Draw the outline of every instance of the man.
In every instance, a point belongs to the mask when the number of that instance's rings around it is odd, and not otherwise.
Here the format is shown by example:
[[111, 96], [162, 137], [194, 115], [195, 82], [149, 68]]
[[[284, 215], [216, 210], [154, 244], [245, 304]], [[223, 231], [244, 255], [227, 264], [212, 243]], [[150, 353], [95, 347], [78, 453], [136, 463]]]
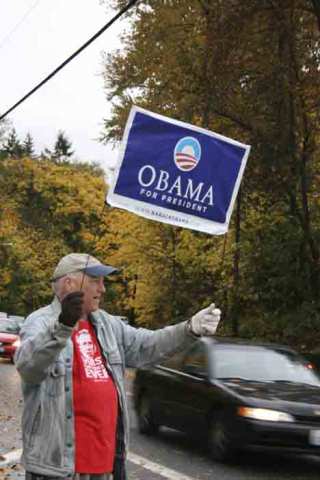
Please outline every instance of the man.
[[34, 312], [25, 320], [21, 333], [21, 345], [16, 354], [15, 362], [22, 379], [24, 399], [24, 409], [22, 421], [23, 439], [23, 461], [27, 480], [69, 479], [90, 480], [107, 480], [113, 475], [114, 480], [125, 480], [125, 458], [127, 449], [129, 426], [124, 381], [125, 366], [134, 367], [158, 361], [193, 342], [198, 335], [214, 335], [220, 319], [220, 310], [214, 308], [214, 304], [193, 316], [189, 321], [153, 331], [133, 328], [98, 307], [105, 291], [104, 278], [117, 270], [112, 267], [103, 264], [90, 255], [72, 253], [62, 258], [55, 269], [52, 279], [55, 298], [51, 304]]

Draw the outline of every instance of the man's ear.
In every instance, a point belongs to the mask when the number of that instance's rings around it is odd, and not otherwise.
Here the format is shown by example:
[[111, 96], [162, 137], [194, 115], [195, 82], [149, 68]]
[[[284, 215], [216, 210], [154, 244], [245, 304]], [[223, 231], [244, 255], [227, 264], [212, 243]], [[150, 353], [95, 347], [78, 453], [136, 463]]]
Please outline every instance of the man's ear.
[[70, 277], [65, 277], [63, 286], [63, 290], [68, 294], [76, 290], [74, 284], [73, 279]]

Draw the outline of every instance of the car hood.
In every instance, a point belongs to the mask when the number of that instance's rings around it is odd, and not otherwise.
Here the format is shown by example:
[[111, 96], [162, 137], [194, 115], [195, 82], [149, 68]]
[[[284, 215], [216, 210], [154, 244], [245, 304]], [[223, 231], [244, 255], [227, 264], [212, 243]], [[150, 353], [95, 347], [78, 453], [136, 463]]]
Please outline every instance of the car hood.
[[19, 338], [19, 336], [18, 335], [2, 332], [0, 332], [0, 342], [3, 341], [9, 342], [13, 342]]
[[297, 402], [307, 404], [320, 404], [320, 387], [300, 383], [288, 382], [258, 382], [234, 379], [220, 381], [226, 389], [243, 398], [272, 401]]

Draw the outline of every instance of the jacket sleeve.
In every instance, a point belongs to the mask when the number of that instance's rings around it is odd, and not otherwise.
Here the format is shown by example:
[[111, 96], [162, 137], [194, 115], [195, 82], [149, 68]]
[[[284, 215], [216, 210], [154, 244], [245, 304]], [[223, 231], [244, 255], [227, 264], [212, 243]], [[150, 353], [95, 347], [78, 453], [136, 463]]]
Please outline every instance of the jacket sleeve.
[[38, 384], [47, 376], [49, 366], [55, 361], [61, 350], [65, 347], [66, 343], [72, 332], [72, 328], [63, 325], [59, 323], [58, 318], [54, 322], [39, 312], [35, 312], [26, 319], [20, 332], [21, 344], [15, 355], [15, 361], [16, 367], [25, 383]]
[[162, 328], [154, 331], [143, 328], [135, 328], [120, 321], [122, 338], [121, 341], [124, 352], [126, 367], [137, 367], [160, 361], [193, 343], [198, 338], [188, 333], [185, 321], [176, 325]]

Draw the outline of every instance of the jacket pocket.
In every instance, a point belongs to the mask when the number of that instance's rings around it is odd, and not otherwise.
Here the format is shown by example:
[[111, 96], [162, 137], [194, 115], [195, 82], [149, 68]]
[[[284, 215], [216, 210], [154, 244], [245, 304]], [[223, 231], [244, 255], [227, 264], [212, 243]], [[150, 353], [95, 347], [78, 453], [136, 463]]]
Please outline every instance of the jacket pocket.
[[121, 358], [120, 353], [116, 352], [112, 352], [111, 354], [110, 352], [107, 358], [108, 359], [108, 363], [116, 365], [122, 364], [122, 362]]
[[46, 394], [50, 397], [55, 397], [59, 396], [63, 394], [65, 389], [65, 377], [66, 371], [64, 363], [61, 361], [56, 361], [49, 370], [48, 375], [46, 379]]

